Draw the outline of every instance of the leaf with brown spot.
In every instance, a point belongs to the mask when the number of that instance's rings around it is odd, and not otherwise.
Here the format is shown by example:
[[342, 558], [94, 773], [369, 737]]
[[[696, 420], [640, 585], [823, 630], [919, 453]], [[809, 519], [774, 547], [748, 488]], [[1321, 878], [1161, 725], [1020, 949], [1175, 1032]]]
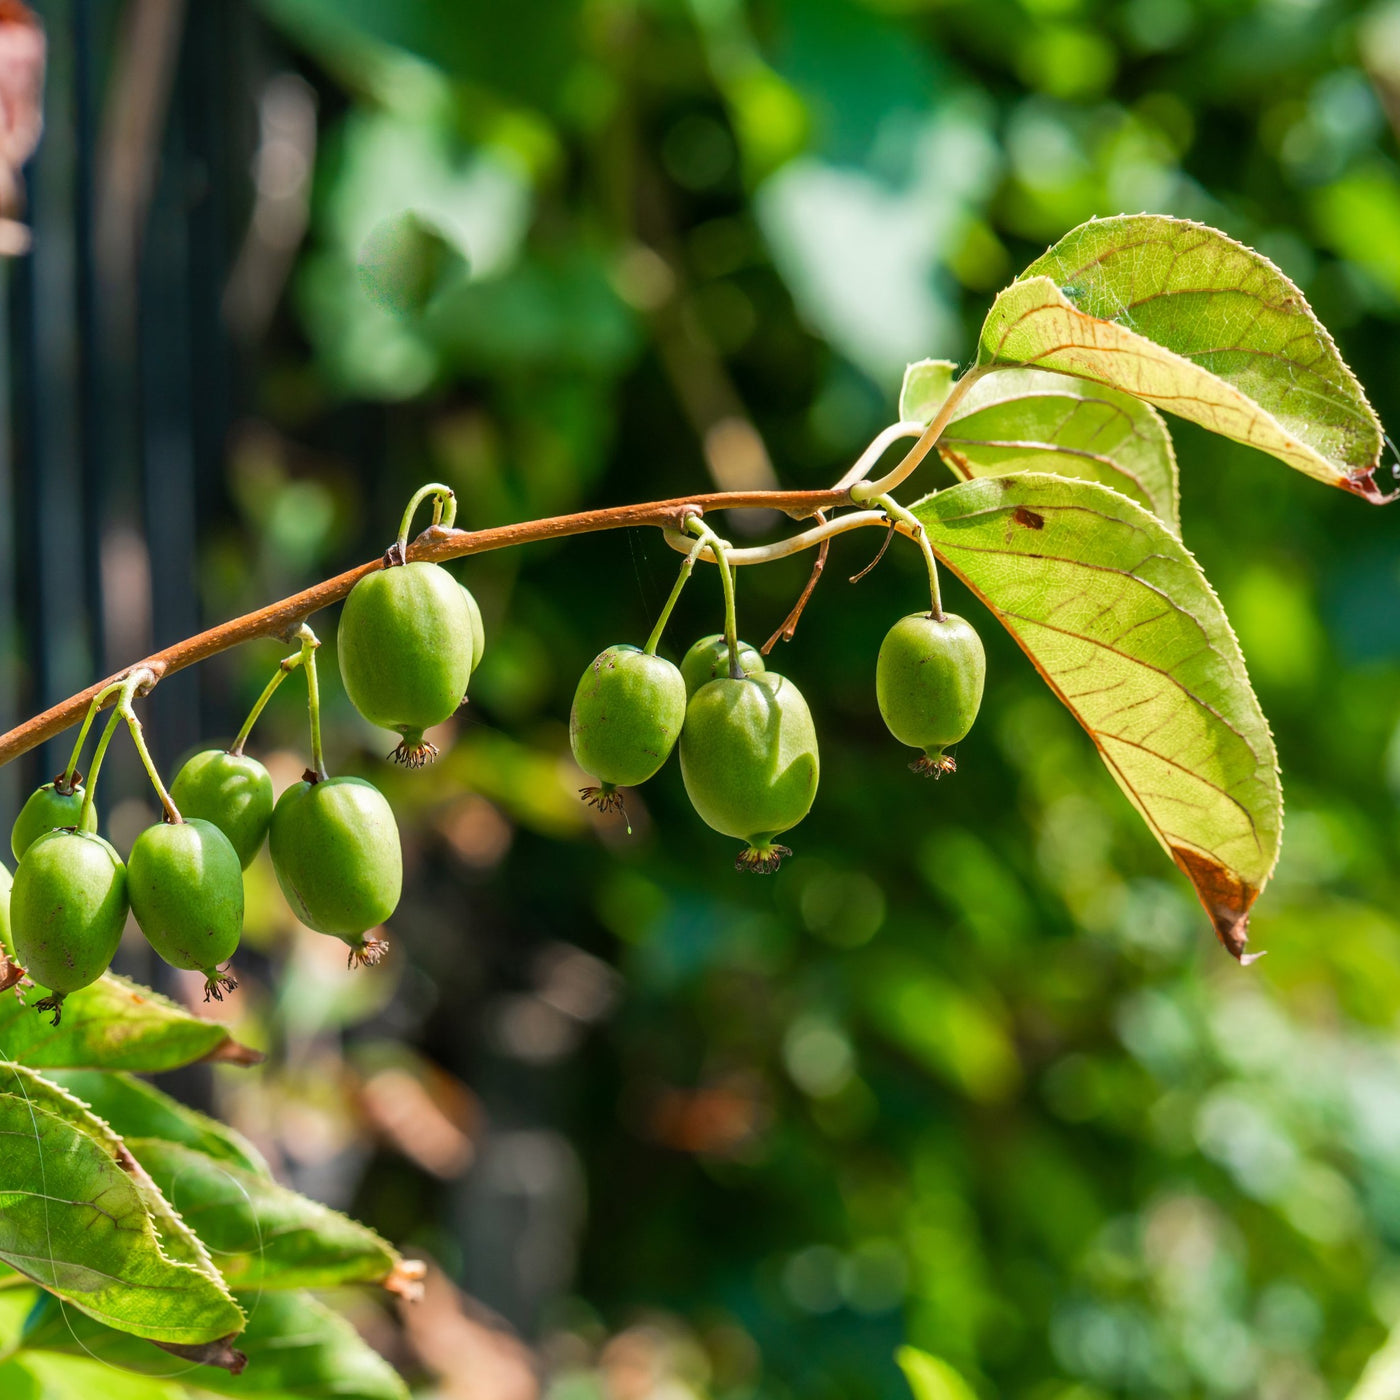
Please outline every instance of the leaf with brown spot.
[[[1191, 880], [1224, 945], [1239, 959], [1244, 956], [1248, 911], [1275, 867], [1281, 835], [1282, 805], [1274, 745], [1222, 606], [1191, 555], [1161, 521], [1117, 492], [1093, 483], [1035, 472], [966, 482], [927, 498], [912, 507], [939, 558], [986, 603], [1093, 740], [1113, 776], [1173, 860]], [[1041, 529], [1023, 529], [1015, 522], [1029, 513], [1044, 522]]]

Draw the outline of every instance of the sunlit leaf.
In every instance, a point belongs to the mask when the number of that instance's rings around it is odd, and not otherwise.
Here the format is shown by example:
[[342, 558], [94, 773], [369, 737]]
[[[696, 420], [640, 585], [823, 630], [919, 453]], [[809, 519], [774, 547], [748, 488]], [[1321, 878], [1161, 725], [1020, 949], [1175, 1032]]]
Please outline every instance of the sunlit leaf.
[[1128, 499], [1093, 483], [1031, 473], [962, 483], [914, 506], [938, 554], [994, 612], [1093, 740], [1112, 774], [1180, 868], [1191, 879], [1225, 946], [1238, 958], [1244, 954], [1249, 909], [1275, 866], [1281, 834], [1282, 808], [1274, 747], [1224, 611], [1193, 558], [1161, 522]]
[[91, 1070], [54, 1070], [45, 1072], [45, 1078], [62, 1086], [86, 1104], [123, 1139], [157, 1137], [195, 1149], [210, 1157], [227, 1162], [267, 1176], [268, 1168], [260, 1153], [240, 1133], [184, 1104], [147, 1083], [126, 1073]]
[[188, 1391], [174, 1382], [122, 1372], [87, 1358], [42, 1354], [16, 1356], [0, 1366], [0, 1395], [7, 1400], [102, 1400], [188, 1400]]
[[963, 1378], [945, 1361], [928, 1353], [907, 1345], [897, 1349], [896, 1360], [903, 1371], [916, 1400], [976, 1400], [975, 1393]]
[[87, 1068], [158, 1072], [209, 1058], [249, 1064], [261, 1057], [234, 1041], [225, 1026], [201, 1019], [152, 990], [108, 972], [91, 985], [67, 996], [59, 1026], [12, 995], [0, 996], [0, 1050], [9, 1060], [35, 1068]]
[[1004, 370], [973, 384], [938, 442], [939, 452], [951, 469], [964, 479], [1032, 470], [1095, 481], [1123, 493], [1157, 515], [1176, 534], [1180, 534], [1177, 463], [1167, 427], [1154, 407], [1129, 394], [1067, 375], [1031, 370]]
[[111, 1368], [148, 1376], [176, 1378], [194, 1391], [266, 1400], [408, 1400], [408, 1390], [393, 1368], [359, 1337], [352, 1325], [308, 1294], [299, 1292], [244, 1295], [249, 1323], [236, 1342], [248, 1362], [239, 1376], [212, 1366], [194, 1366], [143, 1341], [80, 1317], [67, 1319], [50, 1314], [25, 1336], [24, 1346], [33, 1352], [90, 1355]]
[[1297, 287], [1263, 256], [1208, 227], [1159, 215], [1135, 215], [1092, 221], [1075, 229], [1033, 264], [997, 298], [981, 330], [979, 366], [1023, 365], [1058, 371], [1116, 387], [1237, 441], [1259, 448], [1309, 475], [1378, 503], [1386, 500], [1372, 480], [1383, 447], [1383, 430], [1364, 393]]
[[244, 1318], [195, 1236], [176, 1216], [146, 1173], [111, 1130], [64, 1091], [16, 1065], [6, 1065], [0, 1081], [0, 1259], [84, 1313], [113, 1326], [159, 1341], [192, 1345], [240, 1332]]
[[131, 1138], [127, 1145], [187, 1224], [199, 1235], [226, 1280], [234, 1287], [301, 1288], [390, 1280], [400, 1262], [397, 1253], [373, 1230], [262, 1175], [179, 1144], [151, 1138]]

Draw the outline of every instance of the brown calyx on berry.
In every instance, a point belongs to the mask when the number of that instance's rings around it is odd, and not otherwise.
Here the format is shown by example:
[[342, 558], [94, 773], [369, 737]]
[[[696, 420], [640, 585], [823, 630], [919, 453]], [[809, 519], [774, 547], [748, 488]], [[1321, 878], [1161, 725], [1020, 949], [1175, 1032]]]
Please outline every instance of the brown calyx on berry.
[[784, 858], [792, 854], [791, 848], [778, 844], [765, 842], [757, 842], [744, 848], [735, 859], [735, 869], [741, 872], [761, 874], [770, 874], [776, 871]]
[[584, 802], [604, 814], [619, 813], [625, 814], [625, 800], [623, 791], [614, 784], [604, 782], [595, 786], [589, 786], [579, 789], [579, 795]]
[[351, 946], [347, 961], [347, 968], [368, 967], [376, 966], [388, 954], [390, 946], [388, 941], [373, 935], [365, 935], [359, 943]]
[[439, 755], [438, 746], [426, 741], [421, 730], [406, 732], [402, 741], [389, 757], [394, 761], [411, 769], [419, 769], [431, 762]]
[[60, 993], [54, 993], [34, 1003], [34, 1009], [39, 1013], [52, 1012], [51, 1026], [57, 1027], [61, 1021], [63, 1004], [65, 1000], [66, 994]]
[[212, 999], [222, 1003], [224, 993], [236, 990], [238, 986], [237, 980], [232, 976], [228, 966], [223, 969], [215, 969], [206, 975], [204, 998], [206, 1003]]
[[956, 762], [952, 756], [941, 751], [937, 753], [926, 753], [909, 765], [910, 771], [923, 776], [937, 779], [946, 774], [950, 774], [956, 772]]

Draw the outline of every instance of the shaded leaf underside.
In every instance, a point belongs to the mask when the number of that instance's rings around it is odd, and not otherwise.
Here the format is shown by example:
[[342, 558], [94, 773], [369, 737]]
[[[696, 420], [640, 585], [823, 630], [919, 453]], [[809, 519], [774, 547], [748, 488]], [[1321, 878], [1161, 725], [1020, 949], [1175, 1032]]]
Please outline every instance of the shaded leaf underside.
[[1163, 216], [1137, 215], [1091, 221], [1068, 234], [998, 297], [982, 329], [978, 365], [1025, 365], [1071, 374], [1116, 387], [1216, 432], [1274, 455], [1304, 473], [1378, 503], [1386, 500], [1372, 479], [1383, 447], [1383, 430], [1359, 385], [1298, 289], [1268, 259], [1211, 228]]
[[1192, 882], [1223, 943], [1238, 959], [1245, 955], [1248, 911], [1274, 868], [1281, 834], [1282, 808], [1274, 747], [1224, 612], [1193, 558], [1160, 521], [1123, 496], [1093, 483], [1034, 473], [965, 482], [913, 506], [939, 556], [992, 610], [1096, 744], [1109, 770], [1172, 858]]
[[985, 377], [971, 387], [937, 444], [944, 462], [963, 480], [1033, 470], [1095, 481], [1123, 493], [1153, 513], [1179, 535], [1178, 470], [1172, 443], [1164, 421], [1151, 405], [1118, 390], [1067, 375], [1013, 367]]

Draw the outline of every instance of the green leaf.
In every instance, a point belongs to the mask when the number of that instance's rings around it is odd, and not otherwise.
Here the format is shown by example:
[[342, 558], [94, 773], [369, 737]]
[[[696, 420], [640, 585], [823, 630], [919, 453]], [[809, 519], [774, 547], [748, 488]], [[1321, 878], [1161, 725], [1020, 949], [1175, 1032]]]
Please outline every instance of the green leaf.
[[110, 1129], [64, 1091], [19, 1066], [5, 1065], [0, 1092], [0, 1259], [86, 1314], [120, 1329], [163, 1342], [198, 1344], [241, 1331], [244, 1319], [197, 1238], [183, 1225], [142, 1168]]
[[395, 1279], [401, 1261], [391, 1246], [371, 1229], [268, 1178], [176, 1143], [134, 1137], [126, 1144], [211, 1253], [225, 1279], [235, 1288], [320, 1288], [351, 1283], [381, 1283]]
[[896, 1351], [896, 1360], [903, 1371], [916, 1400], [976, 1400], [975, 1393], [963, 1378], [946, 1362], [930, 1354], [906, 1345]]
[[1028, 473], [962, 483], [914, 505], [936, 553], [992, 610], [1093, 740], [1110, 771], [1169, 854], [1192, 882], [1223, 943], [1237, 958], [1244, 955], [1248, 911], [1275, 866], [1281, 836], [1282, 808], [1274, 746], [1222, 607], [1191, 555], [1160, 521], [1123, 496], [1093, 483]]
[[899, 402], [899, 418], [901, 422], [929, 424], [950, 393], [957, 369], [956, 363], [948, 360], [926, 359], [909, 364], [905, 370]]
[[124, 1073], [92, 1070], [53, 1070], [45, 1075], [84, 1102], [124, 1139], [157, 1137], [193, 1148], [205, 1155], [265, 1176], [271, 1175], [261, 1154], [240, 1134], [225, 1125], [181, 1103], [147, 1083]]
[[109, 972], [89, 986], [69, 995], [58, 1027], [13, 996], [0, 996], [0, 1042], [10, 1060], [36, 1068], [75, 1068], [120, 1069], [135, 1072], [160, 1072], [204, 1059], [253, 1064], [263, 1057], [232, 1039], [225, 1027], [198, 1017], [158, 993]]
[[1387, 500], [1374, 483], [1384, 432], [1364, 393], [1297, 287], [1266, 258], [1214, 229], [1164, 216], [1134, 215], [1091, 221], [1070, 232], [998, 296], [982, 328], [978, 359], [980, 368], [1020, 365], [1058, 371], [1116, 387], [1236, 441], [1259, 448], [1311, 476], [1380, 504]]
[[28, 1351], [91, 1355], [108, 1366], [145, 1375], [177, 1377], [189, 1388], [252, 1400], [409, 1400], [406, 1386], [390, 1365], [362, 1340], [346, 1320], [305, 1292], [247, 1294], [248, 1325], [236, 1343], [248, 1362], [239, 1376], [209, 1365], [193, 1366], [142, 1341], [83, 1318], [65, 1319], [49, 1313], [24, 1339]]
[[938, 442], [938, 450], [949, 467], [963, 480], [1033, 470], [1095, 481], [1123, 493], [1159, 517], [1175, 534], [1180, 535], [1177, 461], [1166, 425], [1154, 408], [1131, 395], [1067, 375], [1012, 368], [980, 380], [970, 388]]
[[0, 1366], [0, 1395], [6, 1400], [91, 1400], [100, 1396], [104, 1400], [188, 1400], [188, 1392], [175, 1382], [121, 1372], [91, 1359], [53, 1355], [28, 1355], [15, 1357]]

